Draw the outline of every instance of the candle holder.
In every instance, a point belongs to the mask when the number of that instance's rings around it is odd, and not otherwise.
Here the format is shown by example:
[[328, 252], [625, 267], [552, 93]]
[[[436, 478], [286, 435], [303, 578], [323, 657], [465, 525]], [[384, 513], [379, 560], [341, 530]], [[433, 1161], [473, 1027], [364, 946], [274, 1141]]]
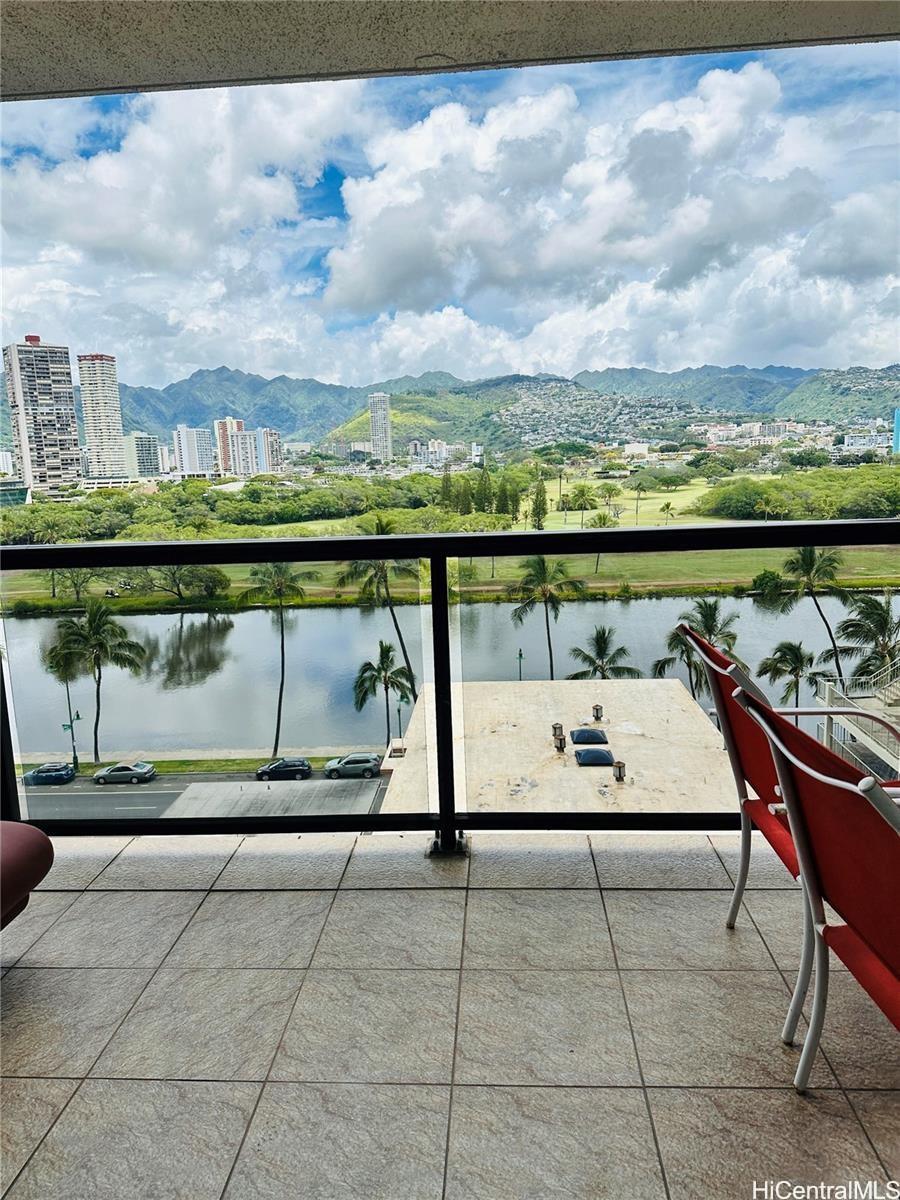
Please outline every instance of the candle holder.
[[601, 721], [603, 718], [603, 705], [598, 703], [593, 705], [593, 717], [595, 721]]
[[613, 775], [616, 782], [620, 783], [624, 783], [625, 779], [626, 766], [623, 761], [618, 760], [613, 763]]
[[559, 722], [554, 722], [552, 725], [552, 736], [557, 739], [563, 736], [563, 725]]
[[564, 735], [554, 735], [554, 745], [557, 752], [562, 753], [565, 751], [566, 745], [566, 739]]

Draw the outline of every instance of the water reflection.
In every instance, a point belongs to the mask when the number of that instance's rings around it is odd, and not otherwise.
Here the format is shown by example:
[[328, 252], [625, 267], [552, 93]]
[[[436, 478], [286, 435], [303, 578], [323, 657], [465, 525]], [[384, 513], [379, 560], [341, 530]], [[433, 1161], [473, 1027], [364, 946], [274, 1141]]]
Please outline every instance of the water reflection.
[[142, 672], [145, 679], [157, 681], [164, 690], [194, 687], [201, 685], [223, 669], [229, 657], [227, 642], [235, 623], [228, 615], [211, 614], [199, 619], [180, 613], [174, 626], [161, 638], [149, 634], [144, 640], [146, 654]]

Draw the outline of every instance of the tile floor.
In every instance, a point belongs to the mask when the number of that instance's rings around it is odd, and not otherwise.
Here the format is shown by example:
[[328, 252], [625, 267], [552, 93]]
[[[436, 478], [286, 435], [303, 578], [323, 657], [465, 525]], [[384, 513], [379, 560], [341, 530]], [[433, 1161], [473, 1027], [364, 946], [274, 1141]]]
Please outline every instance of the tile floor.
[[629, 1200], [750, 1200], [754, 1179], [834, 1184], [897, 1177], [900, 1155], [900, 1048], [894, 1032], [846, 973], [834, 972], [831, 1006], [811, 1094], [797, 1097], [790, 1083], [798, 1052], [778, 1040], [800, 938], [798, 894], [764, 844], [756, 846], [744, 911], [735, 932], [723, 928], [737, 839], [699, 836], [475, 835], [469, 859], [429, 860], [423, 835], [59, 839], [56, 864], [26, 912], [3, 933], [2, 1192], [15, 1200], [548, 1200], [554, 1197]]

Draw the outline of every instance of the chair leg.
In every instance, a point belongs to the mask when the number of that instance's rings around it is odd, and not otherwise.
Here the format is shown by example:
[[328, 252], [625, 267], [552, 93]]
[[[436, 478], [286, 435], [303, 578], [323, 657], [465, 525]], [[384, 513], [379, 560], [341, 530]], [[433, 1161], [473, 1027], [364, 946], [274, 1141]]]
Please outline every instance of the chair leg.
[[788, 1045], [793, 1044], [797, 1026], [808, 990], [812, 968], [815, 946], [815, 932], [810, 907], [804, 889], [803, 897], [804, 923], [802, 949], [796, 982], [781, 1036], [784, 1043]]
[[734, 928], [746, 884], [749, 869], [751, 846], [751, 822], [742, 804], [741, 809], [741, 837], [739, 867], [738, 873], [730, 906], [726, 920], [726, 927], [730, 929]]
[[829, 969], [829, 956], [827, 946], [819, 933], [815, 931], [815, 980], [812, 1009], [807, 1033], [794, 1080], [794, 1086], [799, 1093], [805, 1091], [819, 1045], [825, 1016], [828, 989]]

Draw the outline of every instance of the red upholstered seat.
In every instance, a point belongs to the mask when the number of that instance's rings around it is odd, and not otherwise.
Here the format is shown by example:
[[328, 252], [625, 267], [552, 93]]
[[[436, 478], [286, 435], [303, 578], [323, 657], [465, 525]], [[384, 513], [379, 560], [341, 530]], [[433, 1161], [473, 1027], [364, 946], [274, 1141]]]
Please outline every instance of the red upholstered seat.
[[42, 881], [52, 866], [54, 855], [52, 843], [44, 833], [32, 826], [21, 822], [3, 821], [0, 825], [0, 927], [5, 926], [27, 906], [31, 891]]
[[763, 834], [793, 878], [799, 878], [799, 865], [796, 852], [785, 815], [771, 813], [766, 803], [759, 799], [751, 799], [743, 806], [753, 823]]
[[854, 931], [850, 926], [827, 925], [823, 932], [824, 940], [864, 988], [869, 995], [896, 1028], [900, 1029], [900, 982], [890, 969]]

